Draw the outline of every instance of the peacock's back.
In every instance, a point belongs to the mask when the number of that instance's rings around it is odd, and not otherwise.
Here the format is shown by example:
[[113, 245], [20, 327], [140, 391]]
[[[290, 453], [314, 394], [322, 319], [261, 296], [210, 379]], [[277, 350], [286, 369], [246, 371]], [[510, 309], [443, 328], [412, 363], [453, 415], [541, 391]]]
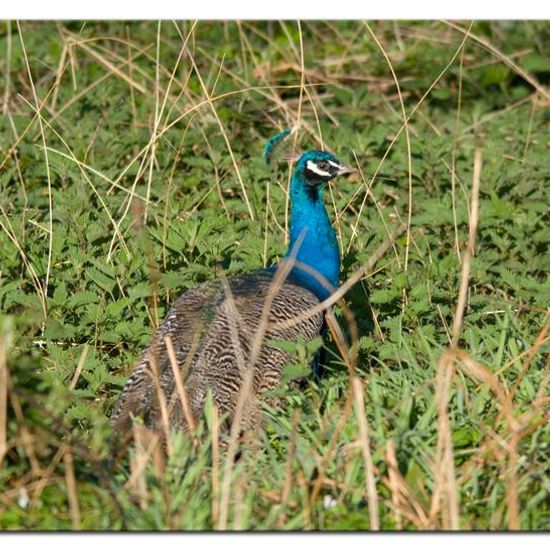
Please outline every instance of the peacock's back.
[[142, 416], [149, 427], [156, 429], [162, 427], [158, 396], [160, 387], [167, 407], [171, 429], [186, 429], [186, 423], [166, 345], [168, 335], [175, 349], [176, 361], [188, 398], [193, 417], [199, 419], [209, 390], [219, 408], [230, 415], [234, 411], [245, 372], [251, 361], [251, 351], [268, 297], [272, 292], [267, 325], [253, 368], [251, 399], [244, 420], [244, 426], [253, 427], [259, 420], [259, 409], [254, 403], [263, 392], [279, 387], [283, 368], [293, 359], [290, 354], [268, 343], [274, 340], [296, 341], [301, 338], [307, 342], [320, 336], [323, 325], [323, 312], [284, 326], [281, 322], [299, 318], [305, 312], [319, 304], [319, 300], [311, 291], [287, 279], [275, 294], [272, 287], [274, 274], [267, 269], [232, 278], [225, 284], [220, 280], [203, 283], [187, 291], [176, 301], [155, 335], [149, 348], [144, 352], [122, 391], [111, 417], [113, 428], [123, 431], [130, 426], [131, 416]]

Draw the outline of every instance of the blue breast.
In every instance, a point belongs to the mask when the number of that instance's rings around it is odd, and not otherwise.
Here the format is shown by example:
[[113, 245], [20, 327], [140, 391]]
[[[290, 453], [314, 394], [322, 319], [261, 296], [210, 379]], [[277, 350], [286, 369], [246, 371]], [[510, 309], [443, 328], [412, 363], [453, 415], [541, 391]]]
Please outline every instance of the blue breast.
[[[285, 257], [295, 256], [297, 261], [306, 265], [325, 279], [334, 290], [339, 285], [340, 262], [340, 254], [335, 232], [330, 222], [322, 197], [323, 189], [320, 187], [311, 192], [297, 168], [291, 182], [290, 242]], [[321, 301], [326, 298], [333, 292], [312, 275], [296, 266], [291, 271], [292, 280], [312, 291]]]

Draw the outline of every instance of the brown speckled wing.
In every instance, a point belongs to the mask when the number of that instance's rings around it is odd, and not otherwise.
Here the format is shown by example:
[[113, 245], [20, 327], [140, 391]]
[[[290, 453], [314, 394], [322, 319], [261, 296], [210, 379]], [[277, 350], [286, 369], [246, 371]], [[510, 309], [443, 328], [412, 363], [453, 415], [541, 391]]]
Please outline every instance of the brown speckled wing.
[[[111, 417], [111, 423], [115, 429], [122, 430], [129, 426], [130, 416], [142, 416], [148, 426], [159, 430], [160, 419], [156, 398], [157, 394], [151, 374], [151, 362], [155, 361], [166, 403], [170, 404], [170, 424], [173, 429], [185, 429], [185, 420], [178, 400], [175, 396], [175, 383], [164, 341], [166, 334], [171, 336], [193, 416], [201, 416], [207, 392], [211, 392], [214, 400], [223, 412], [233, 413], [243, 377], [243, 369], [249, 365], [251, 349], [271, 285], [273, 276], [269, 271], [259, 271], [229, 279], [230, 299], [220, 281], [205, 283], [187, 291], [176, 301], [149, 347], [142, 356], [127, 382]], [[283, 367], [292, 360], [289, 354], [266, 343], [272, 340], [296, 341], [300, 338], [309, 342], [320, 335], [323, 324], [323, 313], [318, 314], [291, 327], [281, 328], [275, 323], [294, 318], [320, 302], [311, 292], [287, 280], [275, 297], [270, 310], [268, 327], [254, 368], [252, 402], [264, 391], [276, 388], [280, 384]], [[243, 426], [254, 426], [259, 420], [259, 409], [251, 402]]]

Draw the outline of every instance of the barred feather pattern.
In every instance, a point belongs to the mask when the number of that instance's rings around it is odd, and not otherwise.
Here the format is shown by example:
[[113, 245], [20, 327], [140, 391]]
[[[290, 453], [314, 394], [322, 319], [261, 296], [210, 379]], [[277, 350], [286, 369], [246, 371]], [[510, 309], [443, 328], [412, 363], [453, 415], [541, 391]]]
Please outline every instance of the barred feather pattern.
[[[218, 407], [231, 418], [235, 408], [246, 369], [250, 366], [251, 350], [274, 277], [272, 272], [262, 270], [229, 279], [225, 287], [220, 280], [203, 283], [187, 291], [176, 301], [156, 333], [150, 346], [142, 355], [122, 391], [111, 417], [111, 424], [116, 430], [123, 431], [130, 427], [132, 416], [143, 417], [145, 425], [160, 431], [162, 422], [159, 405], [159, 393], [164, 396], [171, 429], [182, 430], [187, 428], [165, 342], [166, 336], [170, 336], [175, 350], [178, 368], [186, 391], [192, 415], [196, 419], [200, 418], [209, 390]], [[312, 341], [322, 333], [324, 314], [319, 313], [290, 326], [282, 327], [276, 324], [297, 317], [319, 304], [319, 300], [312, 292], [288, 279], [276, 293], [269, 311], [267, 327], [258, 356], [253, 365], [252, 390], [243, 410], [242, 429], [249, 429], [261, 423], [260, 401], [264, 392], [275, 389], [280, 385], [283, 367], [291, 362], [290, 354], [268, 344], [272, 340], [297, 341], [300, 337], [305, 341]]]

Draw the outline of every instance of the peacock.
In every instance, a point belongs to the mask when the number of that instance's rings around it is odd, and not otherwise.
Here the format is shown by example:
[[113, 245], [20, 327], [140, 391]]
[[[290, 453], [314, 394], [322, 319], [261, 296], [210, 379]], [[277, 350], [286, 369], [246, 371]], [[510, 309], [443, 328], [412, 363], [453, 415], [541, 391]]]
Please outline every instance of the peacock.
[[[175, 302], [126, 382], [111, 415], [111, 425], [116, 431], [125, 432], [131, 425], [133, 417], [142, 417], [145, 425], [160, 432], [168, 419], [171, 430], [186, 430], [191, 419], [200, 419], [209, 391], [218, 408], [230, 420], [234, 413], [246, 372], [250, 369], [248, 386], [250, 391], [242, 412], [242, 429], [251, 429], [261, 423], [261, 395], [280, 386], [284, 366], [293, 360], [289, 353], [271, 344], [275, 341], [311, 342], [324, 333], [324, 312], [318, 308], [315, 314], [307, 314], [338, 288], [340, 271], [340, 252], [336, 236], [323, 201], [323, 192], [327, 183], [333, 178], [354, 171], [345, 166], [330, 152], [311, 150], [301, 155], [295, 163], [290, 185], [290, 240], [287, 252], [280, 264], [226, 279], [207, 281], [184, 292]], [[269, 165], [275, 146], [291, 134], [288, 129], [269, 140], [264, 150], [264, 158]], [[180, 399], [184, 388], [186, 403]]]

